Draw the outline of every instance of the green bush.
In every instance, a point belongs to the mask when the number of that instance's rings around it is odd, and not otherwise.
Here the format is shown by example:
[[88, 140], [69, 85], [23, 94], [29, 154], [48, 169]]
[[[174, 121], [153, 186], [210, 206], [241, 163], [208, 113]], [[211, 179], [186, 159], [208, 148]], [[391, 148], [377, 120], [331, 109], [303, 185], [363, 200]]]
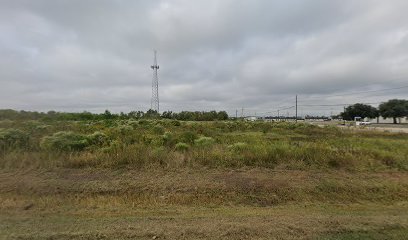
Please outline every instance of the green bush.
[[41, 146], [42, 148], [47, 150], [66, 151], [80, 151], [90, 145], [90, 142], [87, 136], [79, 134], [72, 132], [61, 131], [56, 133], [51, 136], [47, 136], [43, 138], [41, 142]]
[[184, 152], [186, 151], [191, 147], [187, 144], [182, 142], [180, 142], [175, 145], [175, 149], [178, 151]]
[[158, 125], [157, 125], [152, 128], [152, 132], [155, 134], [160, 135], [164, 134], [165, 130], [162, 126]]
[[215, 141], [213, 138], [209, 137], [201, 137], [199, 138], [194, 141], [195, 145], [203, 147], [207, 147], [212, 145], [216, 142]]
[[96, 131], [98, 132], [94, 132], [94, 133], [87, 136], [88, 139], [90, 144], [92, 145], [99, 146], [105, 146], [109, 144], [109, 139], [106, 134], [102, 133], [104, 132]]
[[29, 138], [28, 134], [18, 129], [14, 129], [12, 128], [10, 129], [0, 129], [0, 143], [1, 149], [14, 149], [27, 147], [29, 142]]
[[123, 135], [129, 134], [134, 130], [132, 126], [128, 125], [122, 125], [118, 127], [117, 126], [117, 130]]
[[198, 135], [194, 132], [190, 131], [186, 131], [181, 134], [180, 139], [183, 142], [193, 144], [196, 139], [197, 139]]
[[146, 126], [144, 125], [148, 125], [151, 123], [147, 120], [143, 119], [138, 121], [139, 125]]
[[167, 146], [173, 146], [176, 142], [177, 140], [171, 132], [165, 132], [162, 136], [163, 144]]

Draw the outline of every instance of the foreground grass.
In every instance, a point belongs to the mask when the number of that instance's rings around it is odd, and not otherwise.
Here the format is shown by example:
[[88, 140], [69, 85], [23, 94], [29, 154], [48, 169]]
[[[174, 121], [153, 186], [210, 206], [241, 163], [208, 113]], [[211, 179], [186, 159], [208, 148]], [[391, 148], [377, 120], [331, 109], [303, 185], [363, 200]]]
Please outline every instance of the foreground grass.
[[120, 208], [86, 211], [74, 209], [53, 213], [45, 213], [29, 210], [24, 213], [9, 215], [2, 214], [0, 232], [4, 239], [14, 238], [23, 239], [149, 239], [156, 237], [162, 239], [404, 239], [408, 231], [408, 205], [387, 206], [371, 204], [367, 205], [356, 204], [347, 206], [327, 205], [308, 205], [300, 206], [286, 205], [277, 207], [257, 208], [245, 206], [241, 207], [223, 207], [209, 208], [205, 207], [149, 208], [119, 209]]
[[330, 127], [323, 128], [304, 124], [276, 123], [145, 121], [125, 121], [78, 122], [0, 121], [0, 239], [248, 239], [404, 239], [408, 234], [408, 134], [365, 131], [356, 132]]
[[0, 173], [0, 235], [7, 239], [151, 239], [156, 236], [161, 239], [376, 239], [400, 239], [408, 233], [408, 174], [399, 172], [383, 172], [358, 174], [340, 171], [275, 171], [267, 169], [215, 170], [146, 171], [134, 170], [97, 170], [62, 169], [50, 171], [4, 171]]

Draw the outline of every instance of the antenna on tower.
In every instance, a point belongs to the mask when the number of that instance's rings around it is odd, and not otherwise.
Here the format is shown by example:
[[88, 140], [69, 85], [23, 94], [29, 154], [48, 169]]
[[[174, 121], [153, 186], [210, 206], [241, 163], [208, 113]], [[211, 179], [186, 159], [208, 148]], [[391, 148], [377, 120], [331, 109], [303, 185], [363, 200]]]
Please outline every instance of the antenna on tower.
[[158, 84], [158, 72], [159, 66], [157, 63], [157, 52], [158, 51], [154, 50], [154, 62], [152, 66], [151, 67], [153, 70], [152, 89], [151, 105], [151, 109], [157, 111], [157, 114], [159, 111], [159, 103]]

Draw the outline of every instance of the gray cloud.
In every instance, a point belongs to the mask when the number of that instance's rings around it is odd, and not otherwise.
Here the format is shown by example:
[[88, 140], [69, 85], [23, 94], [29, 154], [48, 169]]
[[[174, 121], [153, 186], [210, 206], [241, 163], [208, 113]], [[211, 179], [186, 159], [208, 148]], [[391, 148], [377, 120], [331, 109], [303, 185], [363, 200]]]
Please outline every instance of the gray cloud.
[[[161, 110], [228, 110], [231, 114], [242, 107], [249, 113], [264, 113], [282, 106], [292, 106], [297, 93], [301, 104], [331, 104], [361, 102], [380, 102], [394, 97], [407, 98], [407, 88], [369, 94], [359, 94], [343, 96], [330, 96], [350, 92], [383, 89], [408, 85], [408, 28], [407, 1], [401, 0], [382, 1], [376, 0], [343, 1], [337, 0], [276, 1], [214, 0], [191, 1], [187, 0], [159, 1], [57, 0], [19, 1], [3, 0], [0, 10], [0, 107], [30, 110], [101, 111], [108, 109], [115, 111], [146, 110], [150, 106], [152, 49], [158, 49], [160, 69], [159, 73]], [[341, 107], [304, 107], [300, 110], [305, 114], [312, 113], [326, 114], [330, 111], [340, 111]]]

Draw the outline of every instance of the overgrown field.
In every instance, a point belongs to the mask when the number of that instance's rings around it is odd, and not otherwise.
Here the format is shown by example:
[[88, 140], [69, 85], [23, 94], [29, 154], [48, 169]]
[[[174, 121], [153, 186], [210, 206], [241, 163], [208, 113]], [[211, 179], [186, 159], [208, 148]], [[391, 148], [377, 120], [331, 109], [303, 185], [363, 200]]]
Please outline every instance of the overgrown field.
[[123, 167], [143, 169], [156, 168], [169, 169], [189, 167], [196, 168], [206, 167], [211, 168], [221, 168], [262, 167], [276, 169], [304, 170], [309, 169], [340, 169], [366, 171], [374, 171], [391, 169], [404, 171], [408, 169], [408, 134], [398, 134], [371, 132], [354, 132], [341, 130], [335, 127], [322, 128], [308, 124], [249, 122], [196, 122], [132, 120], [102, 121], [89, 122], [65, 121], [44, 122], [32, 121], [19, 122], [6, 120], [0, 122], [0, 168], [51, 168], [58, 167], [81, 168], [87, 167], [108, 168], [119, 168]]
[[0, 126], [0, 239], [405, 239], [408, 234], [408, 134], [367, 131], [353, 131], [331, 127], [320, 127], [304, 124], [227, 121], [219, 122], [188, 122], [167, 120], [39, 121], [14, 121], [2, 120]]

